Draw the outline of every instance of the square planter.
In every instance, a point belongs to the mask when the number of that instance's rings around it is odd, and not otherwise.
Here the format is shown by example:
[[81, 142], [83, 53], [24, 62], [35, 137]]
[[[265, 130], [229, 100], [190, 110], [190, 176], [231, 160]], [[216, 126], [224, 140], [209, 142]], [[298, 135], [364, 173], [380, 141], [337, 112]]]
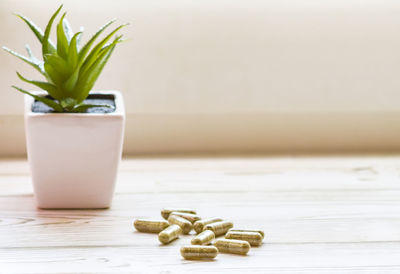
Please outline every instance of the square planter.
[[125, 113], [122, 95], [114, 90], [107, 92], [91, 92], [91, 95], [98, 94], [109, 94], [114, 98], [115, 106], [115, 111], [110, 113], [42, 113], [32, 112], [33, 98], [25, 95], [25, 127], [28, 159], [30, 166], [35, 197], [39, 208], [108, 208], [112, 200], [119, 162], [121, 158], [125, 118]]

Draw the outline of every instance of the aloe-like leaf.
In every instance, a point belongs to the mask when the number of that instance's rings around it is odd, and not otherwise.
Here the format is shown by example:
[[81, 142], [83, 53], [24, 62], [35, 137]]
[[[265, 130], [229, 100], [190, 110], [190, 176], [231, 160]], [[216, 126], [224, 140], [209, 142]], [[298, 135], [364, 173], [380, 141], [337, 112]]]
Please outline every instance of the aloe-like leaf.
[[64, 20], [63, 25], [65, 34], [67, 38], [68, 42], [69, 43], [74, 35], [74, 34], [68, 20], [65, 17]]
[[79, 63], [82, 63], [84, 59], [90, 48], [98, 36], [110, 25], [115, 22], [115, 19], [113, 19], [108, 22], [99, 29], [82, 48], [79, 53]]
[[40, 69], [43, 73], [43, 74], [47, 81], [51, 83], [52, 82], [51, 79], [45, 71], [44, 66], [44, 62], [38, 59], [34, 56], [30, 47], [27, 43], [25, 46], [28, 54], [30, 58], [31, 61], [37, 64], [40, 68]]
[[61, 77], [62, 75], [62, 79], [67, 79], [69, 76], [71, 72], [68, 68], [68, 63], [62, 58], [57, 55], [47, 54], [45, 60], [45, 65], [48, 64], [50, 64], [57, 72]]
[[104, 105], [88, 104], [79, 104], [81, 105], [77, 105], [74, 109], [73, 107], [72, 112], [76, 112], [80, 113], [85, 112], [88, 110], [86, 109], [97, 107], [101, 107], [112, 108], [112, 106], [108, 105]]
[[[26, 17], [22, 15], [18, 14], [16, 14], [16, 16], [25, 22], [29, 27], [35, 35], [40, 42], [42, 43], [44, 35], [43, 32], [36, 24]], [[55, 51], [55, 47], [51, 41], [49, 41], [49, 48], [51, 48]]]
[[27, 52], [30, 59], [32, 60], [36, 59], [34, 56], [30, 47], [29, 44], [26, 44], [25, 47]]
[[68, 57], [68, 64], [70, 68], [71, 71], [74, 71], [78, 63], [78, 58], [77, 41], [77, 37], [82, 33], [80, 32], [79, 32], [75, 34], [71, 40], [68, 51], [69, 52]]
[[93, 48], [85, 60], [82, 66], [82, 72], [84, 73], [95, 61], [98, 55], [98, 54], [104, 45], [111, 39], [114, 34], [122, 28], [128, 25], [129, 24], [125, 24], [121, 25], [116, 28], [101, 41]]
[[46, 55], [46, 61], [44, 65], [46, 71], [52, 80], [52, 81], [59, 89], [62, 98], [69, 97], [70, 97], [70, 94], [68, 90], [64, 90], [65, 81], [69, 79], [71, 76], [71, 72], [68, 67], [68, 63], [62, 58], [56, 55]]
[[59, 86], [62, 84], [64, 79], [63, 78], [61, 74], [49, 63], [45, 63], [44, 66], [44, 68], [49, 77], [51, 81], [51, 83], [56, 84], [54, 85]]
[[21, 60], [25, 62], [33, 67], [37, 70], [43, 75], [46, 76], [46, 73], [43, 67], [43, 62], [42, 62], [38, 60], [37, 62], [30, 59], [8, 48], [3, 46], [2, 48], [6, 51], [15, 56]]
[[64, 31], [63, 23], [66, 13], [64, 13], [60, 19], [60, 20], [57, 26], [57, 54], [61, 57], [66, 60], [68, 57], [68, 49], [69, 45], [68, 44], [68, 40]]
[[44, 66], [44, 62], [38, 59], [34, 56], [30, 47], [29, 44], [26, 44], [25, 47], [29, 57], [32, 62], [38, 64], [38, 65], [40, 68], [41, 72], [43, 72], [46, 79], [49, 81], [50, 79], [46, 73], [45, 74]]
[[81, 25], [80, 30], [79, 32], [81, 33], [77, 38], [77, 47], [80, 48], [80, 43], [83, 35], [84, 29], [83, 25], [82, 27]]
[[76, 46], [77, 41], [77, 37], [82, 33], [79, 32], [77, 33], [76, 33], [72, 39], [69, 47], [68, 64], [71, 70], [75, 70], [74, 71], [66, 82], [63, 84], [63, 88], [68, 92], [72, 94], [73, 89], [75, 86], [77, 82], [79, 76], [80, 68], [77, 64], [78, 60], [77, 45]]
[[32, 80], [27, 79], [17, 72], [18, 77], [21, 79], [21, 80], [34, 85], [48, 92], [49, 95], [58, 100], [62, 99], [61, 98], [56, 86], [47, 82], [44, 82]]
[[23, 93], [31, 96], [38, 101], [40, 101], [52, 108], [57, 112], [63, 112], [63, 109], [59, 104], [52, 100], [51, 99], [36, 95], [29, 92], [18, 87], [14, 86], [11, 86], [14, 88], [19, 91]]
[[78, 95], [73, 92], [79, 78], [79, 67], [77, 67], [75, 71], [70, 77], [63, 85], [63, 89], [69, 94], [73, 97], [77, 97]]
[[79, 102], [83, 101], [88, 95], [93, 86], [101, 72], [108, 59], [111, 55], [115, 47], [122, 35], [115, 38], [113, 42], [105, 49], [102, 52], [96, 59], [90, 68], [86, 69], [83, 73], [81, 67], [81, 72], [75, 89], [77, 94], [78, 94]]
[[77, 103], [76, 99], [68, 97], [60, 101], [60, 104], [64, 110], [70, 111], [74, 108]]
[[58, 14], [63, 6], [64, 5], [61, 5], [54, 14], [53, 14], [46, 27], [42, 41], [42, 51], [43, 57], [44, 59], [46, 54], [50, 54], [55, 52], [55, 49], [52, 49], [49, 45], [49, 37], [52, 25], [55, 18]]
[[[102, 47], [99, 53], [99, 55], [105, 50], [113, 43], [115, 42], [113, 41], [114, 42], [110, 42], [106, 44], [106, 45]], [[122, 39], [122, 35], [120, 35], [118, 40], [117, 43], [117, 44], [127, 41], [127, 39]]]
[[112, 53], [115, 47], [116, 42], [111, 45], [105, 50], [103, 52], [97, 59], [90, 69], [79, 78], [75, 89], [77, 94], [79, 94], [77, 98], [79, 103], [83, 101], [88, 95], [93, 86], [108, 60]]

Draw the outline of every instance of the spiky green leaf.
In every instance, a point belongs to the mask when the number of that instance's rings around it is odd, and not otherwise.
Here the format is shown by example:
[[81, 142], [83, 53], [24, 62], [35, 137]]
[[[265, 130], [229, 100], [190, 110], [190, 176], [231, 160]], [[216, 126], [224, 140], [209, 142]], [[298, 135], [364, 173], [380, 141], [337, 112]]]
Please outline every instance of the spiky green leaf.
[[63, 85], [63, 89], [72, 96], [76, 96], [74, 93], [74, 89], [79, 78], [79, 67], [77, 67], [75, 71]]
[[55, 54], [54, 55], [50, 54], [48, 55], [46, 55], [45, 64], [50, 64], [64, 80], [68, 78], [71, 72], [71, 70], [69, 70], [67, 61]]
[[[22, 15], [18, 14], [16, 14], [16, 16], [25, 22], [35, 35], [40, 42], [42, 43], [43, 37], [44, 36], [43, 32], [36, 24], [26, 17]], [[49, 42], [49, 47], [55, 50], [55, 48], [52, 42], [50, 40]]]
[[120, 38], [120, 36], [113, 40], [115, 41], [104, 50], [92, 65], [89, 70], [88, 68], [79, 78], [75, 90], [77, 94], [79, 94], [77, 98], [79, 103], [83, 101], [88, 95], [93, 86], [108, 60], [112, 53], [114, 49], [116, 44]]
[[68, 51], [68, 64], [70, 68], [71, 71], [74, 71], [78, 63], [78, 57], [77, 40], [78, 36], [82, 33], [80, 32], [79, 32], [75, 34], [71, 40]]
[[55, 18], [58, 14], [63, 6], [64, 5], [61, 5], [54, 14], [53, 14], [46, 27], [42, 41], [42, 51], [43, 57], [44, 59], [46, 54], [51, 54], [55, 52], [55, 49], [51, 47], [49, 41], [49, 37], [52, 25], [55, 19]]
[[60, 104], [64, 110], [70, 111], [74, 108], [77, 103], [76, 99], [68, 97], [60, 101]]
[[104, 105], [88, 104], [82, 104], [75, 106], [72, 110], [72, 112], [76, 112], [80, 113], [85, 112], [90, 108], [101, 107], [112, 108], [112, 106], [108, 105]]
[[[100, 54], [111, 45], [114, 41], [112, 42], [110, 44], [110, 42], [106, 44], [106, 45], [102, 47], [98, 55]], [[117, 43], [118, 44], [124, 42], [128, 41], [126, 40], [128, 39], [122, 39], [122, 35], [120, 35], [118, 40]]]
[[83, 35], [84, 29], [85, 28], [81, 26], [80, 29], [81, 34], [77, 37], [77, 47], [80, 47], [80, 43]]
[[113, 19], [108, 22], [99, 29], [82, 48], [79, 53], [79, 63], [83, 63], [83, 61], [90, 48], [99, 35], [109, 26], [116, 21]]
[[29, 57], [29, 59], [33, 60], [35, 59], [37, 60], [34, 56], [32, 51], [28, 43], [27, 45], [26, 43], [25, 47]]
[[18, 77], [23, 81], [34, 85], [48, 92], [49, 95], [58, 100], [62, 99], [61, 98], [61, 94], [58, 91], [56, 86], [52, 84], [45, 82], [38, 81], [32, 80], [27, 79], [17, 72]]
[[68, 63], [69, 69], [73, 72], [68, 79], [63, 85], [64, 90], [65, 90], [70, 93], [72, 93], [75, 86], [77, 82], [79, 76], [80, 68], [81, 67], [77, 66], [78, 60], [78, 56], [77, 47], [76, 42], [77, 44], [77, 37], [82, 33], [78, 32], [74, 36], [71, 41], [69, 48]]
[[64, 29], [68, 42], [70, 42], [72, 38], [74, 35], [74, 34], [68, 20], [65, 18], [64, 17], [64, 21], [63, 25]]
[[14, 86], [11, 86], [14, 88], [19, 91], [23, 93], [31, 96], [38, 101], [40, 101], [52, 108], [57, 112], [63, 112], [63, 109], [59, 104], [52, 100], [51, 99], [36, 95], [29, 92], [18, 87]]
[[43, 62], [39, 61], [40, 60], [35, 61], [28, 58], [8, 48], [3, 46], [2, 48], [6, 51], [15, 56], [21, 60], [25, 62], [33, 67], [37, 70], [43, 75], [46, 76], [46, 73], [43, 67]]
[[64, 31], [63, 23], [66, 13], [64, 13], [60, 19], [60, 20], [57, 26], [57, 54], [61, 57], [66, 60], [68, 57], [68, 49], [69, 45], [68, 44], [68, 40]]
[[111, 39], [114, 34], [122, 28], [126, 26], [128, 24], [124, 24], [122, 25], [121, 25], [116, 28], [101, 41], [93, 48], [85, 60], [82, 66], [82, 73], [85, 73], [86, 70], [90, 68], [91, 65], [95, 62], [97, 58], [99, 53], [105, 44]]
[[59, 87], [62, 86], [64, 80], [62, 75], [56, 70], [58, 69], [54, 67], [48, 62], [44, 64], [44, 68], [50, 79], [52, 83]]

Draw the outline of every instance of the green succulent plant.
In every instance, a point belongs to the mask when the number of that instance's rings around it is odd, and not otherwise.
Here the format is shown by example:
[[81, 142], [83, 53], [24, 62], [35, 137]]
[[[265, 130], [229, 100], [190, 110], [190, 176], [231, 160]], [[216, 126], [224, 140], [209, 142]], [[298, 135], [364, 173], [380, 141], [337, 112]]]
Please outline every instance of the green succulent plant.
[[23, 81], [32, 84], [41, 89], [47, 92], [48, 96], [39, 96], [15, 86], [12, 87], [21, 92], [29, 95], [49, 106], [56, 112], [84, 112], [89, 108], [103, 106], [110, 107], [106, 105], [99, 105], [85, 104], [82, 102], [86, 99], [117, 44], [122, 41], [122, 35], [118, 35], [111, 41], [112, 37], [122, 28], [127, 24], [120, 25], [99, 42], [94, 44], [95, 41], [104, 30], [112, 24], [115, 20], [111, 20], [103, 26], [81, 47], [79, 45], [82, 32], [73, 33], [69, 24], [65, 17], [66, 13], [62, 15], [56, 28], [57, 36], [57, 44], [55, 45], [50, 41], [49, 37], [53, 22], [61, 10], [63, 6], [62, 4], [52, 16], [47, 25], [44, 32], [25, 16], [17, 14], [17, 16], [26, 23], [40, 42], [42, 47], [43, 62], [33, 55], [29, 45], [25, 45], [29, 57], [26, 57], [4, 46], [3, 49], [27, 63], [33, 67], [44, 76], [47, 81], [39, 81], [27, 79], [17, 72], [18, 77]]

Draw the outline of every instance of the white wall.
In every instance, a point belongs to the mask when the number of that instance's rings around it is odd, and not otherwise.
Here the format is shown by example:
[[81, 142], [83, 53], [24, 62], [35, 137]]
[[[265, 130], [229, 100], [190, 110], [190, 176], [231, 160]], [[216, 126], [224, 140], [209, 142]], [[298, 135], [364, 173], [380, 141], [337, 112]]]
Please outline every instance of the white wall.
[[[153, 0], [83, 1], [69, 0], [64, 2], [68, 18], [75, 30], [84, 25], [86, 38], [110, 18], [118, 17], [120, 22], [132, 22], [123, 32], [132, 40], [119, 45], [97, 84], [97, 89], [118, 89], [124, 93], [128, 115], [125, 153], [196, 152], [355, 150], [390, 150], [400, 148], [400, 79], [400, 2], [393, 0], [360, 1], [356, 0], [290, 0], [242, 1], [220, 0], [195, 1], [179, 0]], [[3, 52], [0, 55], [0, 102], [4, 103], [0, 111], [0, 154], [20, 154], [24, 152], [22, 120], [22, 96], [8, 87], [16, 83], [24, 87], [16, 77], [15, 69], [33, 78], [36, 74], [26, 65]], [[26, 15], [43, 27], [59, 3], [52, 1], [22, 1], [0, 0], [0, 43], [23, 53], [25, 42], [37, 46], [34, 36], [11, 12], [17, 11]], [[38, 55], [41, 51], [36, 47], [35, 51]]]

